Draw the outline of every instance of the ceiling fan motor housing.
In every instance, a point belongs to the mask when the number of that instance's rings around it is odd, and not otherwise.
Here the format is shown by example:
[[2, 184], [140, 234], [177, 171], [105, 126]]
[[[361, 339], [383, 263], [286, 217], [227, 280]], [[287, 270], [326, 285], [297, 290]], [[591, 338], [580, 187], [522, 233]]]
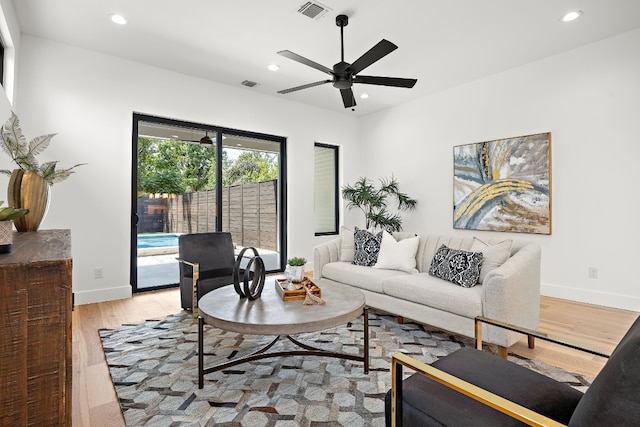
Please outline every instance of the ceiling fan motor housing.
[[340, 27], [344, 27], [348, 25], [348, 16], [346, 15], [338, 15], [336, 18], [336, 25]]
[[353, 81], [353, 75], [346, 71], [351, 64], [343, 61], [338, 63], [333, 66], [334, 77], [332, 82], [333, 86], [339, 89], [347, 89], [352, 87]]

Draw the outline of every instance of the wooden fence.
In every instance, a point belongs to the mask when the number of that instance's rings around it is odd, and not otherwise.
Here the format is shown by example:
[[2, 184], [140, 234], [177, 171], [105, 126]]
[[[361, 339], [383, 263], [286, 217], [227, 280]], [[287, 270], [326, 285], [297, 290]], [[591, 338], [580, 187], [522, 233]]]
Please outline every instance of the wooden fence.
[[[277, 251], [277, 179], [256, 183], [241, 184], [222, 188], [222, 230], [231, 232], [235, 244], [242, 246], [250, 246]], [[146, 197], [138, 198], [138, 232], [197, 233], [216, 231], [216, 223], [218, 219], [216, 215], [216, 190], [207, 190], [189, 193], [164, 195], [156, 197]]]

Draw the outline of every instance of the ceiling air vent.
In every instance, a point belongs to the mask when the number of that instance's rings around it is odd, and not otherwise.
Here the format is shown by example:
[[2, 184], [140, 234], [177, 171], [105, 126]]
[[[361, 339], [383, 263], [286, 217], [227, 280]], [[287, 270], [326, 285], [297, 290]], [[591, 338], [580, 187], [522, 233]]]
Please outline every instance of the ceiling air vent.
[[254, 87], [258, 85], [258, 83], [253, 81], [248, 80], [244, 80], [241, 84], [248, 87]]
[[310, 18], [318, 20], [323, 16], [329, 11], [331, 10], [330, 8], [317, 2], [307, 2], [298, 9], [298, 13], [299, 13]]

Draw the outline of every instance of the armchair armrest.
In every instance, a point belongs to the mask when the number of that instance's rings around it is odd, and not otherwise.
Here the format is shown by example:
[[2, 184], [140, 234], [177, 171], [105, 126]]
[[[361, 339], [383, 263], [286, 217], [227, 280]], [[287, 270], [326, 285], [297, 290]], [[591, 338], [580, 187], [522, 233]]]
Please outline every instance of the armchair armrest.
[[[402, 426], [402, 391], [403, 367], [407, 367], [424, 376], [440, 384], [531, 426], [540, 426], [557, 427], [565, 425], [554, 420], [452, 375], [432, 366], [401, 353], [397, 353], [392, 356], [391, 377], [391, 414], [392, 426]], [[527, 335], [536, 337], [543, 340], [602, 357], [609, 358], [609, 354], [560, 339], [538, 331], [521, 327], [478, 315], [475, 319], [475, 327], [476, 349], [482, 351], [482, 322], [494, 326]]]
[[199, 315], [198, 308], [198, 298], [197, 285], [199, 278], [199, 272], [200, 264], [195, 262], [191, 262], [180, 258], [176, 258], [178, 262], [183, 263], [192, 267], [193, 269], [192, 286], [193, 284], [192, 307], [193, 323], [196, 324]]
[[393, 427], [402, 426], [402, 389], [403, 365], [428, 378], [469, 397], [477, 401], [531, 426], [545, 427], [560, 427], [565, 425], [474, 385], [427, 364], [414, 359], [402, 353], [395, 353], [392, 358], [392, 386], [391, 405], [392, 411], [391, 418]]
[[322, 270], [324, 265], [330, 262], [335, 262], [339, 260], [340, 253], [341, 237], [326, 242], [314, 247], [314, 262], [313, 266], [314, 278], [318, 279], [322, 278]]
[[[482, 315], [491, 318], [533, 329], [538, 328], [540, 300], [540, 276], [541, 250], [538, 244], [530, 242], [520, 248], [500, 266], [487, 274], [483, 282]], [[521, 339], [520, 335], [512, 331], [485, 326], [485, 339], [493, 344], [507, 348]]]
[[474, 321], [474, 325], [476, 349], [482, 350], [482, 323], [484, 323], [512, 331], [521, 333], [531, 337], [535, 337], [543, 340], [588, 353], [602, 357], [609, 358], [610, 354], [576, 344], [569, 341], [563, 340], [538, 331], [525, 328], [482, 316], [477, 316]]

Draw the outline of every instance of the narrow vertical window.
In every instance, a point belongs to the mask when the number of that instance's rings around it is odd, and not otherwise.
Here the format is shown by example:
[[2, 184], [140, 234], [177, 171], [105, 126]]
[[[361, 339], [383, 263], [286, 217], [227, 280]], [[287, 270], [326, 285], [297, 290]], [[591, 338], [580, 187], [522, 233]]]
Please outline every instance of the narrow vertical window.
[[0, 86], [1, 84], [4, 88], [4, 64], [5, 48], [4, 43], [5, 42], [0, 39]]
[[314, 209], [315, 235], [325, 235], [338, 234], [339, 213], [338, 204], [338, 147], [325, 144], [316, 143], [314, 149]]

